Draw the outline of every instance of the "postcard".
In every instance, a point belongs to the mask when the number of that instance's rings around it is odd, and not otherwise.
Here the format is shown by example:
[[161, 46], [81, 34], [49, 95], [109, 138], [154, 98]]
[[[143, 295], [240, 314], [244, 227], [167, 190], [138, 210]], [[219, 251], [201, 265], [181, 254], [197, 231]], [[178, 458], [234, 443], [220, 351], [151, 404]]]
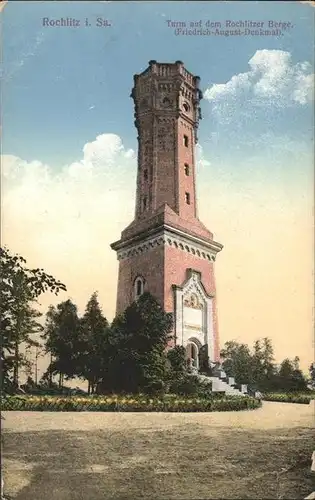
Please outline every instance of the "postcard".
[[3, 58], [2, 84], [1, 309], [2, 417], [2, 498], [20, 500], [138, 499], [221, 499], [306, 498], [315, 488], [311, 466], [315, 384], [313, 293], [314, 283], [314, 2], [191, 1], [187, 2], [155, 1], [28, 2], [11, 0], [1, 3]]

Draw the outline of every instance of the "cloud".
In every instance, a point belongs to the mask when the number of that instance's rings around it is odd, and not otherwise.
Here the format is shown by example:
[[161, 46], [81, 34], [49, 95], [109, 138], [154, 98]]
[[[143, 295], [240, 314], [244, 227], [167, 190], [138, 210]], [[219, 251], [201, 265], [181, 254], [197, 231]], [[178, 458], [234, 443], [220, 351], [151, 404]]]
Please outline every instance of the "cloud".
[[43, 43], [45, 38], [44, 36], [44, 32], [38, 31], [36, 35], [35, 40], [28, 44], [26, 44], [20, 54], [18, 59], [11, 62], [8, 66], [6, 74], [3, 69], [3, 80], [6, 82], [11, 79], [14, 74], [27, 62], [30, 57], [34, 57], [38, 49]]
[[211, 166], [211, 162], [210, 161], [206, 159], [203, 148], [200, 144], [197, 144], [196, 147], [196, 158], [197, 168], [206, 169], [206, 168]]
[[313, 99], [314, 77], [311, 64], [306, 61], [293, 64], [291, 53], [279, 50], [258, 50], [248, 62], [250, 68], [248, 72], [236, 74], [226, 84], [215, 84], [204, 92], [204, 98], [211, 103], [215, 114], [219, 117], [228, 118], [234, 113], [241, 110], [250, 117], [250, 107], [271, 107], [282, 108], [290, 106], [303, 106]]
[[112, 134], [104, 134], [84, 145], [82, 159], [62, 167], [57, 170], [39, 161], [28, 162], [11, 155], [3, 155], [2, 160], [2, 227], [3, 243], [8, 245], [14, 251], [22, 254], [30, 261], [30, 265], [44, 267], [48, 272], [55, 273], [58, 278], [66, 281], [71, 295], [78, 295], [78, 301], [85, 301], [93, 291], [93, 287], [102, 288], [102, 295], [104, 302], [110, 297], [114, 306], [115, 293], [106, 286], [106, 274], [115, 272], [116, 255], [108, 246], [112, 241], [107, 238], [119, 238], [120, 231], [132, 218], [134, 199], [132, 190], [135, 185], [136, 159], [134, 151], [125, 148], [119, 136]]

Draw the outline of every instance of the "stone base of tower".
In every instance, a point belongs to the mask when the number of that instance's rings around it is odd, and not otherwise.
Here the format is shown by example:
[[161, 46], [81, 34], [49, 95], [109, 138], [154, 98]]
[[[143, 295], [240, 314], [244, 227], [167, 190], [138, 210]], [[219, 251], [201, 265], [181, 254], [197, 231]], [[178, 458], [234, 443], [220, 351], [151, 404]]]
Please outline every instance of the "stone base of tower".
[[142, 291], [148, 291], [158, 300], [165, 311], [173, 313], [174, 322], [173, 345], [183, 345], [192, 356], [197, 364], [200, 347], [207, 343], [210, 361], [219, 361], [219, 338], [216, 309], [216, 297], [214, 271], [213, 267], [217, 253], [222, 249], [222, 245], [211, 240], [207, 240], [194, 236], [174, 227], [164, 225], [142, 232], [131, 238], [124, 238], [112, 244], [112, 248], [117, 251], [119, 266], [117, 302], [117, 314], [121, 313], [137, 298], [138, 288], [138, 283], [142, 284]]
[[186, 348], [187, 358], [191, 360], [195, 368], [199, 369], [199, 354], [202, 346], [208, 345], [208, 354], [210, 361], [219, 361], [219, 341], [218, 328], [216, 316], [216, 311], [215, 296], [207, 293], [202, 281], [202, 274], [194, 269], [186, 269], [187, 279], [183, 282], [182, 286], [173, 285], [174, 321], [174, 334], [175, 344], [182, 345]]

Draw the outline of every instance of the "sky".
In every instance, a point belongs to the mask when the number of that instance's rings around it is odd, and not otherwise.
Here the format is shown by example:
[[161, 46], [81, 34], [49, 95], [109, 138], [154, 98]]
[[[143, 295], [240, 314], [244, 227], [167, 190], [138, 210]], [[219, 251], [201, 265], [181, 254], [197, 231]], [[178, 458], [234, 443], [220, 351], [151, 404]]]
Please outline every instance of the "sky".
[[[143, 71], [151, 58], [163, 63], [182, 60], [189, 71], [200, 76], [204, 98], [201, 102], [203, 118], [199, 127], [197, 151], [197, 185], [199, 217], [225, 247], [216, 260], [216, 274], [220, 344], [232, 339], [252, 345], [257, 338], [271, 337], [277, 361], [299, 355], [304, 371], [314, 359], [313, 324], [313, 155], [314, 7], [310, 2], [123, 2], [18, 2], [10, 0], [2, 11], [3, 64], [2, 75], [2, 243], [26, 258], [29, 266], [41, 267], [65, 283], [68, 291], [56, 297], [49, 294], [41, 297], [39, 306], [44, 313], [49, 304], [72, 298], [82, 313], [91, 294], [96, 290], [104, 313], [110, 321], [115, 313], [118, 262], [110, 245], [133, 218], [135, 201], [137, 138], [130, 95], [134, 74]], [[263, 22], [266, 30], [270, 21], [283, 23], [275, 35], [226, 33], [225, 22]], [[221, 22], [221, 33], [216, 35], [177, 34], [169, 21], [184, 23], [189, 30], [191, 23]], [[80, 21], [80, 26], [55, 26], [61, 18]], [[97, 26], [97, 18], [108, 21], [109, 26]]]

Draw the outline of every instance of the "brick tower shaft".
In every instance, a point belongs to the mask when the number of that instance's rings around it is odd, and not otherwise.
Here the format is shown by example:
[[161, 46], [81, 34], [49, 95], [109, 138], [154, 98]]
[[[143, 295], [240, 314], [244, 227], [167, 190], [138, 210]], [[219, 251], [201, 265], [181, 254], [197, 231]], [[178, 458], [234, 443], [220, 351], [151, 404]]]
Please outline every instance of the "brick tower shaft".
[[194, 146], [197, 140], [197, 131], [200, 114], [199, 102], [202, 96], [199, 86], [199, 77], [194, 77], [184, 67], [182, 62], [178, 61], [174, 64], [159, 64], [154, 61], [150, 61], [149, 68], [140, 75], [134, 75], [134, 87], [131, 94], [135, 104], [135, 125], [138, 131], [138, 167], [136, 205], [135, 218], [139, 219], [151, 216], [161, 205], [166, 204], [177, 214], [186, 219], [194, 219], [197, 215], [197, 210], [195, 186], [195, 169]]
[[200, 106], [202, 94], [199, 88], [200, 79], [187, 71], [180, 60], [170, 64], [150, 61], [147, 69], [134, 77], [134, 86], [131, 93], [135, 107], [135, 123], [138, 133], [138, 161], [135, 218], [122, 232], [120, 240], [111, 245], [116, 252], [119, 262], [117, 313], [122, 313], [127, 306], [146, 290], [152, 293], [167, 312], [172, 312], [174, 316], [174, 343], [191, 346], [190, 353], [206, 344], [210, 346], [210, 359], [218, 359], [219, 351], [214, 272], [214, 259], [223, 246], [214, 241], [212, 233], [199, 220], [197, 212], [195, 151], [199, 121], [201, 117]]

